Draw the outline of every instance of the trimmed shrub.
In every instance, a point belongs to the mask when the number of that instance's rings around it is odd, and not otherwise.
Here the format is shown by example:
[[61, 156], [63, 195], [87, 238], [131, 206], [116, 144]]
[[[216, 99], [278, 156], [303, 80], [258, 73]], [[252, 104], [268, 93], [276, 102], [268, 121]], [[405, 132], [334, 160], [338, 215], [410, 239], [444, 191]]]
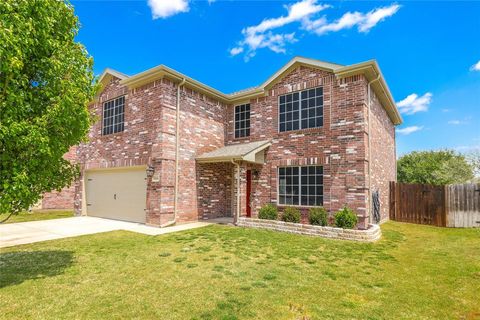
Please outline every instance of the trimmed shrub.
[[328, 222], [328, 215], [326, 209], [322, 207], [318, 207], [320, 208], [311, 208], [309, 211], [309, 224], [314, 225], [327, 226]]
[[286, 207], [282, 215], [282, 220], [286, 222], [288, 222], [299, 223], [301, 219], [301, 215], [300, 211], [296, 208], [290, 207]]
[[258, 216], [259, 219], [276, 220], [278, 219], [278, 211], [275, 205], [269, 203], [269, 204], [264, 205], [259, 211]]
[[345, 207], [337, 212], [334, 217], [335, 222], [335, 226], [338, 227], [346, 229], [353, 229], [356, 225], [358, 221], [357, 217], [354, 211], [351, 209], [345, 206]]

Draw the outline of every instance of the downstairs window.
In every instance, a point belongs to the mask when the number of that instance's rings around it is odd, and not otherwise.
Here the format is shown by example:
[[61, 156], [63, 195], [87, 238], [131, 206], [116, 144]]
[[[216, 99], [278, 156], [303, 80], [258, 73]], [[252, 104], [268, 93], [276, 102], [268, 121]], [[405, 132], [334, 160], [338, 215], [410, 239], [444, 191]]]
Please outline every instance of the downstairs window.
[[278, 204], [283, 205], [312, 206], [323, 206], [323, 166], [297, 166], [295, 167], [279, 167], [278, 172]]

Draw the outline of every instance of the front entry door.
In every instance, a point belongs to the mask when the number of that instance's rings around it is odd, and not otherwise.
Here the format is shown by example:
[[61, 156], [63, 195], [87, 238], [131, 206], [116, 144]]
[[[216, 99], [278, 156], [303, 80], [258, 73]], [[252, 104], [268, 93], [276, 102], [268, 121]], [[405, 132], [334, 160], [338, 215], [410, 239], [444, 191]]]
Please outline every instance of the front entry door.
[[251, 185], [252, 175], [251, 170], [247, 170], [246, 175], [247, 175], [246, 184], [246, 215], [247, 217], [251, 217]]

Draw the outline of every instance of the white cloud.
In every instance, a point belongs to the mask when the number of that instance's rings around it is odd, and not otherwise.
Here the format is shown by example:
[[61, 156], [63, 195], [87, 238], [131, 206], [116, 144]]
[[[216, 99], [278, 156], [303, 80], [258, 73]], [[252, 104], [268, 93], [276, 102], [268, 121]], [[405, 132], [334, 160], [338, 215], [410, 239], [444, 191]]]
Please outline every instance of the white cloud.
[[447, 122], [449, 123], [447, 124], [456, 125], [460, 125], [462, 122], [459, 120], [451, 120]]
[[415, 132], [419, 131], [423, 129], [423, 126], [410, 126], [401, 129], [397, 129], [396, 132], [402, 135], [408, 135]]
[[151, 8], [152, 14], [153, 19], [163, 18], [163, 19], [180, 13], [189, 12], [189, 0], [148, 0], [148, 4]]
[[395, 4], [385, 7], [374, 9], [367, 13], [353, 12], [347, 12], [339, 19], [329, 24], [325, 16], [319, 17], [318, 14], [322, 11], [332, 7], [326, 4], [319, 4], [317, 0], [301, 0], [293, 4], [284, 6], [287, 11], [287, 15], [274, 18], [266, 18], [260, 24], [247, 27], [242, 30], [243, 39], [236, 44], [235, 48], [230, 50], [231, 56], [245, 53], [245, 61], [256, 55], [256, 50], [263, 48], [267, 48], [277, 53], [285, 53], [287, 44], [299, 41], [295, 36], [296, 32], [290, 32], [288, 33], [282, 32], [275, 33], [271, 30], [283, 28], [293, 23], [299, 23], [301, 29], [321, 35], [332, 32], [357, 26], [359, 32], [367, 32], [380, 22], [396, 13], [399, 9], [400, 5]]
[[330, 23], [323, 17], [313, 21], [306, 19], [304, 22], [304, 27], [308, 30], [310, 30], [320, 35], [330, 32], [336, 32], [345, 29], [349, 29], [355, 26], [357, 26], [358, 31], [365, 33], [374, 27], [380, 22], [393, 15], [400, 9], [400, 5], [392, 4], [391, 6], [374, 9], [367, 13], [355, 12], [347, 12], [342, 17], [335, 21]]
[[414, 114], [418, 112], [427, 111], [430, 104], [432, 100], [432, 93], [428, 92], [419, 97], [416, 93], [411, 94], [401, 101], [396, 103], [397, 107], [398, 107], [400, 112], [409, 115]]
[[245, 51], [245, 61], [256, 55], [256, 49], [267, 48], [276, 53], [285, 53], [285, 48], [286, 44], [296, 42], [295, 32], [287, 33], [275, 33], [271, 31], [280, 28], [292, 23], [301, 21], [311, 15], [330, 7], [329, 5], [316, 4], [317, 0], [303, 0], [290, 5], [284, 6], [289, 14], [275, 18], [264, 19], [260, 24], [247, 27], [242, 30], [243, 40], [239, 41], [236, 47], [230, 50], [230, 55], [237, 55]]
[[239, 54], [243, 52], [244, 51], [243, 47], [235, 47], [230, 50], [230, 55], [234, 56]]
[[366, 14], [360, 22], [357, 29], [361, 32], [367, 32], [374, 27], [379, 23], [383, 21], [387, 18], [392, 16], [400, 9], [400, 5], [394, 4], [387, 7], [378, 8], [371, 11]]
[[470, 67], [471, 72], [472, 71], [480, 71], [480, 60], [475, 64]]
[[448, 121], [448, 124], [453, 125], [465, 125], [469, 124], [469, 123], [471, 119], [471, 117], [466, 117], [462, 120], [460, 120], [456, 119]]
[[306, 18], [311, 15], [319, 12], [325, 9], [330, 7], [330, 5], [316, 5], [317, 0], [303, 0], [288, 6], [284, 6], [288, 12], [288, 16], [283, 16], [276, 18], [272, 18], [263, 20], [259, 25], [248, 27], [242, 31], [248, 34], [263, 33], [270, 30], [277, 28], [282, 27], [293, 22], [299, 21]]

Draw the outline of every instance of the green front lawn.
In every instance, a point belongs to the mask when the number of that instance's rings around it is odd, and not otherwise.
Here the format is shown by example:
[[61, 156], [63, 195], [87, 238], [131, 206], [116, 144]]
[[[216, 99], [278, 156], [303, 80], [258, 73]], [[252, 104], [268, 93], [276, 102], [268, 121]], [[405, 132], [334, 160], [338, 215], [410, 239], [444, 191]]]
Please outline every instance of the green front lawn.
[[[73, 217], [73, 211], [69, 210], [62, 210], [64, 211], [56, 210], [41, 210], [43, 211], [22, 212], [16, 215], [12, 215], [5, 223], [12, 223], [32, 221], [45, 220], [61, 218]], [[7, 217], [7, 214], [0, 214], [0, 221]]]
[[391, 222], [382, 225], [383, 240], [374, 244], [364, 244], [224, 226], [213, 226], [154, 237], [122, 231], [52, 241], [4, 249], [0, 253], [0, 286], [1, 318], [6, 319], [47, 319], [97, 318], [120, 319], [138, 318], [149, 319], [407, 319], [477, 319], [480, 315], [480, 230], [448, 229]]

